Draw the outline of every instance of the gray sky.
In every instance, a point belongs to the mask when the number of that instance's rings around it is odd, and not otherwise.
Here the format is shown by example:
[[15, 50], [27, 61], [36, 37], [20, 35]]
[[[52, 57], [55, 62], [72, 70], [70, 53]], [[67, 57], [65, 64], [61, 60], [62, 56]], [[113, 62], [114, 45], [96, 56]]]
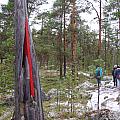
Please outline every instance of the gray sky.
[[[96, 17], [96, 12], [94, 11], [93, 10], [92, 14], [84, 13], [79, 14], [81, 15], [82, 19], [84, 19], [89, 22], [86, 24], [90, 24], [89, 25], [92, 30], [98, 30], [98, 25], [97, 20], [94, 20], [92, 19]], [[47, 5], [43, 5], [41, 10], [44, 11], [45, 9], [49, 10], [52, 6], [52, 5], [55, 0], [48, 0], [48, 4]], [[8, 2], [8, 0], [0, 0], [0, 5], [3, 4], [7, 4]], [[99, 10], [99, 8], [98, 3], [94, 3], [95, 8], [98, 10]], [[90, 0], [91, 2], [94, 0]], [[35, 27], [36, 29], [36, 26], [32, 26]], [[37, 26], [38, 28], [38, 25]]]
[[3, 4], [7, 4], [8, 2], [8, 0], [0, 0], [0, 5]]

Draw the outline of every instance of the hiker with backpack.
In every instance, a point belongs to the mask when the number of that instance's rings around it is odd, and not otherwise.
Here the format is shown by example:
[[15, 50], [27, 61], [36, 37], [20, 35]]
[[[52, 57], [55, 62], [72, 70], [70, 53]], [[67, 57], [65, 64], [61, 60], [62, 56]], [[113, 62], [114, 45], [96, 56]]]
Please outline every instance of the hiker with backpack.
[[99, 110], [99, 102], [100, 98], [99, 100], [100, 90], [101, 80], [103, 72], [102, 73], [102, 68], [101, 67], [97, 65], [96, 67], [95, 76], [97, 80], [98, 88], [98, 112]]
[[117, 83], [117, 87], [119, 87], [120, 89], [120, 66], [118, 64], [116, 71], [115, 69], [115, 74]]
[[117, 80], [116, 75], [117, 65], [114, 65], [112, 72], [113, 79], [114, 85], [115, 86], [117, 87]]
[[97, 80], [98, 85], [101, 84], [101, 79], [103, 74], [102, 69], [98, 64], [96, 67], [95, 76]]

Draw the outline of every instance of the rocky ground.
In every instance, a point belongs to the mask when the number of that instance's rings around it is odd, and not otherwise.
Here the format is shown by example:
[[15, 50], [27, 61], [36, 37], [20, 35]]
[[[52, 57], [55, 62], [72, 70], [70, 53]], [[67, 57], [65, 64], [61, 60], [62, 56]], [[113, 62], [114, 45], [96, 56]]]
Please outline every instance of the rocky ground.
[[[43, 102], [45, 115], [46, 120], [98, 120], [99, 117], [99, 120], [120, 120], [120, 91], [118, 88], [114, 87], [112, 80], [112, 77], [106, 76], [105, 76], [102, 81], [102, 83], [100, 87], [100, 94], [99, 99], [100, 97], [100, 102], [99, 106], [100, 110], [99, 111], [97, 110], [98, 104], [98, 91], [97, 84], [94, 84], [89, 81], [91, 80], [87, 80], [81, 84], [79, 84], [72, 89], [66, 89], [62, 90], [62, 88], [60, 91], [54, 88], [50, 89], [47, 94], [43, 93], [43, 98], [45, 101]], [[0, 118], [0, 120], [2, 120], [6, 119], [7, 114], [9, 116], [11, 112], [7, 110]], [[8, 103], [8, 102], [9, 101], [5, 102]]]
[[[99, 106], [100, 110], [99, 111], [97, 110], [98, 106], [98, 89], [96, 84], [91, 83], [88, 81], [87, 81], [82, 84], [80, 84], [73, 89], [77, 92], [77, 97], [79, 100], [77, 101], [76, 99], [74, 102], [74, 109], [75, 117], [70, 117], [70, 115], [68, 119], [64, 114], [65, 119], [61, 118], [60, 119], [60, 114], [65, 113], [70, 113], [70, 106], [69, 99], [62, 101], [62, 100], [57, 102], [60, 102], [58, 103], [54, 101], [49, 104], [49, 107], [51, 111], [48, 112], [48, 118], [51, 118], [55, 120], [61, 119], [59, 120], [71, 120], [69, 119], [76, 120], [97, 120], [99, 116], [99, 120], [120, 120], [120, 103], [120, 91], [118, 88], [114, 87], [112, 80], [112, 77], [106, 76], [105, 76], [102, 81], [102, 83], [100, 89], [100, 101]], [[48, 93], [51, 97], [57, 96], [57, 89], [51, 89]], [[58, 104], [61, 108], [60, 112], [55, 112], [58, 106]]]

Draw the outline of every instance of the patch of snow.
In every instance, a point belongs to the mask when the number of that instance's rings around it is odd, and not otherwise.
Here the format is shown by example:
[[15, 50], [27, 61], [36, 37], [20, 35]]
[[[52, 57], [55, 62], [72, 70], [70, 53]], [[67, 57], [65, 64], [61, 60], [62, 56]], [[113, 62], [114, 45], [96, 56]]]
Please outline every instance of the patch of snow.
[[50, 113], [49, 111], [48, 117], [54, 118], [58, 116], [58, 114], [56, 112], [52, 111]]
[[88, 73], [84, 73], [86, 72], [79, 71], [78, 74], [79, 76], [81, 74], [85, 76], [90, 77], [90, 74]]
[[48, 91], [47, 95], [51, 97], [51, 98], [57, 95], [57, 89], [52, 88], [50, 91]]
[[86, 90], [93, 88], [94, 88], [94, 84], [93, 84], [88, 81], [87, 81], [83, 83], [78, 85], [75, 89], [80, 89], [80, 88], [84, 89], [88, 89]]
[[113, 79], [112, 76], [103, 76], [103, 80], [108, 81]]
[[[109, 82], [111, 83], [105, 85], [105, 87], [101, 86], [103, 87], [100, 87], [100, 91], [99, 102], [99, 108], [102, 109], [106, 108], [107, 109], [114, 111], [119, 111], [120, 113], [120, 106], [117, 100], [118, 96], [119, 98], [120, 92], [118, 89], [118, 88], [113, 87], [113, 82]], [[91, 100], [88, 101], [87, 106], [93, 110], [97, 110], [98, 104], [98, 90], [94, 90], [96, 91], [92, 92], [92, 95]]]

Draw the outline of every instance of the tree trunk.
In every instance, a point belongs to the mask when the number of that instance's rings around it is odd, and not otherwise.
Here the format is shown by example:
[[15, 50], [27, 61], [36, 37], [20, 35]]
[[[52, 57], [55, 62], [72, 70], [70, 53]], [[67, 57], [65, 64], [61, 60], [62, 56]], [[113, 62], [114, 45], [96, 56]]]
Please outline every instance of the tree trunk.
[[66, 47], [67, 49], [66, 40], [66, 30], [65, 23], [66, 25], [65, 12], [65, 0], [64, 1], [64, 77], [66, 77]]
[[[60, 25], [60, 42], [59, 43], [61, 43], [59, 44], [59, 52], [60, 52], [60, 80], [62, 78], [62, 64], [63, 64], [63, 57], [62, 57], [62, 19], [63, 19], [63, 5], [61, 6], [61, 15], [60, 15], [60, 19], [61, 19], [61, 25]], [[62, 3], [63, 4], [63, 3]]]
[[76, 10], [75, 1], [77, 0], [73, 0], [72, 4], [73, 4], [72, 12], [71, 17], [71, 33], [72, 31], [71, 36], [71, 42], [72, 56], [72, 74], [75, 75], [75, 68], [76, 70], [75, 66], [76, 58], [77, 52], [76, 54], [77, 43], [77, 39], [76, 26]]
[[107, 56], [107, 54], [106, 41], [106, 26], [105, 29], [105, 71], [106, 71], [107, 59], [106, 61], [107, 57], [106, 54]]
[[100, 9], [99, 22], [99, 35], [98, 48], [98, 58], [99, 58], [101, 50], [102, 45], [101, 44], [101, 0], [100, 1]]
[[32, 39], [32, 35], [29, 27], [28, 20], [27, 9], [27, 5], [26, 0], [15, 0], [15, 33], [16, 47], [16, 51], [15, 76], [15, 118], [13, 119], [18, 120], [23, 120], [21, 119], [30, 120], [44, 120], [43, 109], [42, 104], [41, 87], [39, 81], [39, 74], [38, 76], [39, 70], [37, 69], [39, 69], [36, 62], [36, 56]]
[[71, 43], [72, 57], [72, 75], [73, 79], [72, 77], [71, 91], [71, 112], [75, 113], [74, 112], [74, 95], [73, 91], [74, 87], [74, 83], [76, 75], [76, 59], [77, 51], [76, 53], [77, 49], [76, 51], [77, 47], [77, 38], [76, 27], [77, 29], [76, 22], [76, 5], [75, 4], [76, 0], [73, 0], [72, 3], [72, 7], [71, 22]]
[[3, 58], [0, 58], [1, 62], [2, 65], [3, 62]]

